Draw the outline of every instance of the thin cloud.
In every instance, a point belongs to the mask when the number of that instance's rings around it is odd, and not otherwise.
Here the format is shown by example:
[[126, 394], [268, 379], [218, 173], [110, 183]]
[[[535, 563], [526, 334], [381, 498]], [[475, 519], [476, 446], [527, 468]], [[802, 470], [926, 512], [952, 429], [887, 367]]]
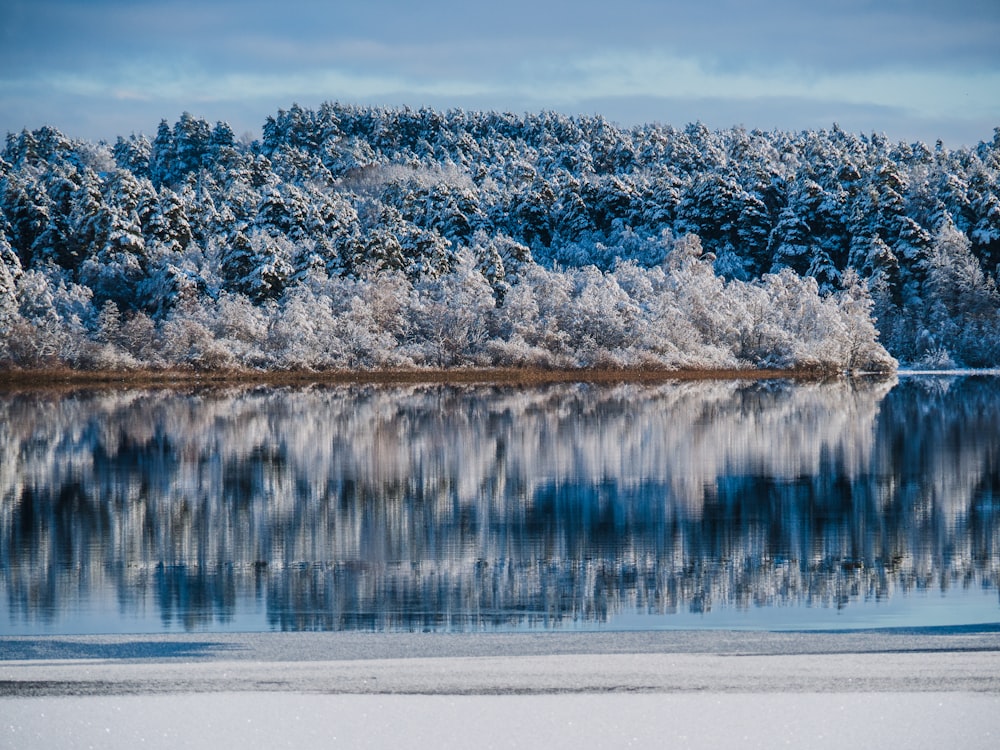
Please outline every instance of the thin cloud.
[[[109, 138], [194, 108], [259, 112], [259, 123], [278, 106], [327, 100], [448, 107], [476, 104], [485, 109], [574, 111], [598, 100], [613, 106], [603, 114], [616, 121], [635, 121], [637, 109], [613, 109], [615, 101], [711, 101], [720, 127], [738, 122], [750, 103], [764, 101], [799, 102], [804, 110], [849, 108], [870, 113], [865, 130], [895, 128], [907, 118], [942, 125], [941, 138], [952, 140], [972, 122], [1000, 121], [1000, 4], [992, 0], [956, 0], [946, 9], [937, 2], [918, 0], [845, 0], [834, 5], [776, 0], [763, 8], [741, 0], [709, 0], [678, 4], [638, 0], [618, 0], [610, 14], [605, 2], [582, 0], [571, 7], [542, 0], [510, 0], [502, 6], [432, 0], [417, 4], [370, 0], [366, 3], [295, 2], [176, 0], [130, 4], [119, 0], [8, 0], [0, 31], [0, 130], [18, 130], [43, 118], [58, 127], [89, 121], [112, 122], [120, 112], [121, 129], [87, 136]], [[789, 118], [789, 129], [809, 118]], [[652, 108], [648, 119], [658, 119], [660, 109]], [[132, 119], [145, 110], [146, 122]]]
[[788, 65], [745, 72], [718, 71], [696, 59], [675, 58], [654, 54], [627, 53], [596, 56], [568, 63], [569, 75], [553, 68], [546, 80], [534, 84], [536, 94], [548, 89], [559, 79], [565, 84], [560, 91], [564, 99], [576, 99], [588, 96], [633, 96], [726, 98], [736, 101], [761, 98], [782, 97], [818, 101], [832, 101], [892, 107], [923, 117], [939, 117], [950, 115], [972, 119], [990, 115], [1000, 120], [1000, 97], [975, 95], [982, 92], [1000, 92], [1000, 70], [960, 75], [943, 71], [888, 67], [863, 72], [812, 71], [796, 69]]
[[191, 65], [171, 68], [151, 63], [122, 66], [112, 75], [54, 73], [22, 81], [23, 86], [40, 86], [54, 94], [151, 100], [190, 97], [198, 101], [228, 101], [269, 96], [288, 96], [365, 98], [410, 91], [413, 95], [520, 97], [529, 101], [560, 103], [611, 96], [731, 99], [735, 101], [771, 97], [834, 101], [894, 107], [923, 117], [962, 116], [969, 118], [996, 116], [1000, 121], [1000, 99], [977, 94], [1000, 90], [1000, 70], [960, 76], [946, 72], [893, 68], [845, 73], [804, 71], [785, 66], [742, 72], [718, 71], [699, 59], [670, 57], [659, 53], [603, 53], [573, 60], [546, 59], [524, 60], [495, 76], [472, 77], [405, 74], [401, 72], [361, 73], [349, 69], [325, 68], [278, 73], [242, 72], [214, 72]]

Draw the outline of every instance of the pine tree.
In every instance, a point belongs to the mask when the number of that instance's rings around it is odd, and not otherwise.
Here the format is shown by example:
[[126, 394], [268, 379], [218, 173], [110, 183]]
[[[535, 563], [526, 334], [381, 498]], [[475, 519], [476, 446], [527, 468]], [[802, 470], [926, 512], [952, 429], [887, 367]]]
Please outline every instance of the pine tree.
[[17, 282], [23, 272], [19, 259], [8, 242], [4, 233], [0, 229], [0, 338], [6, 338], [9, 334], [10, 327], [16, 317], [18, 309], [18, 303], [16, 294]]
[[792, 207], [787, 207], [781, 212], [777, 224], [771, 234], [768, 245], [768, 254], [771, 259], [770, 273], [775, 273], [785, 267], [790, 268], [800, 275], [805, 275], [813, 261], [814, 250], [811, 240], [811, 231], [807, 223], [801, 219]]
[[182, 199], [174, 191], [167, 188], [161, 188], [152, 206], [149, 205], [151, 196], [147, 197], [141, 205], [149, 212], [143, 227], [144, 235], [150, 243], [155, 243], [171, 252], [182, 252], [192, 240], [192, 231]]
[[136, 297], [136, 287], [146, 271], [147, 253], [137, 210], [141, 200], [141, 187], [131, 172], [119, 169], [110, 175], [105, 185], [101, 201], [86, 224], [89, 244], [84, 251], [84, 259], [79, 268], [80, 280], [92, 290], [98, 305], [112, 299], [119, 307], [136, 308], [142, 304]]
[[23, 266], [30, 266], [34, 258], [32, 250], [40, 237], [52, 221], [48, 196], [32, 172], [13, 171], [5, 177], [0, 186], [0, 207], [6, 222], [6, 232], [9, 242], [18, 255]]
[[996, 279], [1000, 277], [1000, 189], [996, 189], [981, 196], [974, 207], [975, 214], [979, 217], [975, 225], [970, 231], [969, 236], [973, 243], [973, 251], [976, 256], [981, 259], [984, 269]]
[[174, 184], [179, 177], [176, 165], [176, 145], [174, 135], [166, 120], [161, 120], [158, 127], [157, 133], [151, 145], [150, 164], [150, 177], [155, 187]]
[[222, 251], [221, 272], [228, 289], [245, 295], [258, 304], [266, 300], [276, 300], [282, 295], [293, 272], [292, 259], [294, 255], [294, 246], [283, 237], [271, 235], [264, 231], [253, 230], [249, 236], [237, 232], [227, 248]]
[[207, 122], [184, 111], [173, 129], [173, 180], [179, 181], [191, 173], [199, 170], [203, 167], [204, 161], [211, 153], [212, 132], [211, 128]]
[[119, 168], [131, 172], [136, 178], [151, 178], [151, 159], [153, 147], [149, 140], [143, 135], [133, 135], [126, 139], [119, 136], [116, 141], [113, 151], [114, 158]]

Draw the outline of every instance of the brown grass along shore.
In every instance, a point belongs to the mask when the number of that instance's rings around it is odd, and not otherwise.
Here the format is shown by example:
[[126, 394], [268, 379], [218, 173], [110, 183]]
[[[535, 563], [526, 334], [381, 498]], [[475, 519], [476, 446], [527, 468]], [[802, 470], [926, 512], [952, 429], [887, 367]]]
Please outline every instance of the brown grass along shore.
[[110, 387], [179, 387], [250, 384], [279, 386], [323, 384], [489, 384], [532, 385], [573, 382], [604, 383], [657, 383], [682, 380], [769, 380], [773, 379], [824, 380], [841, 374], [818, 369], [736, 369], [574, 368], [553, 369], [531, 368], [474, 368], [374, 370], [196, 370], [180, 369], [98, 370], [77, 370], [69, 368], [0, 370], [0, 388], [79, 386]]

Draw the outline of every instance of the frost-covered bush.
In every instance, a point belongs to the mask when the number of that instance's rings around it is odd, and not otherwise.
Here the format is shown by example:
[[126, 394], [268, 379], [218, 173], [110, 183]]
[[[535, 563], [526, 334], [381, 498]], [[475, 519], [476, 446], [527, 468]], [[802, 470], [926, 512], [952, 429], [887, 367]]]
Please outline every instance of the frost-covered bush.
[[559, 368], [805, 368], [823, 371], [890, 370], [896, 364], [880, 344], [871, 316], [873, 302], [857, 274], [845, 274], [845, 290], [823, 295], [816, 281], [786, 269], [757, 281], [726, 280], [717, 274], [695, 235], [677, 240], [661, 267], [645, 268], [629, 260], [606, 272], [594, 267], [555, 269], [528, 262], [506, 277], [502, 302], [469, 249], [457, 251], [453, 270], [412, 283], [400, 272], [371, 273], [359, 278], [330, 277], [317, 268], [287, 288], [280, 298], [257, 303], [242, 293], [223, 292], [214, 298], [183, 287], [159, 320], [140, 311], [123, 312], [109, 299], [96, 311], [88, 289], [64, 281], [59, 273], [24, 272], [17, 283], [19, 306], [3, 354], [9, 364], [26, 368], [61, 363], [91, 369], [131, 369], [142, 366], [205, 369], [255, 368], [300, 370], [491, 366]]

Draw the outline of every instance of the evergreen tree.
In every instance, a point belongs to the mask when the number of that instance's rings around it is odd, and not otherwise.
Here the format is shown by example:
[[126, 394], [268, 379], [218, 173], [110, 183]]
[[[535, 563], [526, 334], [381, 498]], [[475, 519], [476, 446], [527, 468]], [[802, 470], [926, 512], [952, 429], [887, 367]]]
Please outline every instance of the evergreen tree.
[[173, 128], [173, 165], [172, 176], [175, 181], [179, 181], [191, 173], [201, 169], [207, 157], [211, 156], [212, 136], [211, 128], [207, 122], [185, 111]]
[[135, 308], [143, 304], [136, 297], [136, 287], [146, 271], [147, 260], [145, 243], [137, 211], [141, 198], [141, 188], [132, 173], [124, 170], [118, 170], [109, 177], [105, 189], [105, 195], [88, 225], [88, 236], [91, 243], [80, 266], [80, 280], [91, 289], [98, 305], [110, 299], [120, 307]]
[[16, 170], [8, 174], [0, 184], [0, 205], [5, 221], [5, 232], [11, 245], [17, 253], [22, 265], [30, 266], [34, 258], [32, 250], [38, 239], [53, 221], [50, 211], [48, 198], [32, 171], [24, 172]]
[[980, 196], [974, 210], [978, 220], [969, 233], [974, 253], [981, 259], [984, 269], [996, 279], [1000, 277], [1000, 190], [996, 189]]
[[0, 229], [0, 338], [5, 338], [10, 335], [10, 328], [17, 314], [18, 308], [16, 293], [18, 280], [23, 272], [19, 259], [8, 242], [4, 233]]
[[136, 178], [151, 178], [151, 159], [153, 146], [144, 135], [133, 135], [126, 139], [118, 136], [113, 150], [113, 154], [118, 167], [123, 170], [130, 171]]
[[768, 245], [768, 254], [771, 259], [770, 273], [776, 273], [782, 268], [790, 268], [801, 275], [805, 274], [812, 263], [813, 247], [811, 240], [811, 231], [807, 223], [800, 218], [792, 207], [786, 207], [779, 216], [778, 222], [771, 234]]
[[966, 364], [979, 366], [990, 363], [1000, 347], [1000, 294], [993, 279], [985, 275], [978, 261], [972, 253], [970, 240], [952, 222], [946, 222], [938, 232], [928, 253], [925, 292], [930, 308], [929, 323], [939, 342]]
[[166, 120], [161, 120], [157, 130], [157, 134], [152, 142], [149, 167], [151, 179], [155, 187], [174, 184], [179, 177], [176, 165], [176, 145], [173, 132]]

